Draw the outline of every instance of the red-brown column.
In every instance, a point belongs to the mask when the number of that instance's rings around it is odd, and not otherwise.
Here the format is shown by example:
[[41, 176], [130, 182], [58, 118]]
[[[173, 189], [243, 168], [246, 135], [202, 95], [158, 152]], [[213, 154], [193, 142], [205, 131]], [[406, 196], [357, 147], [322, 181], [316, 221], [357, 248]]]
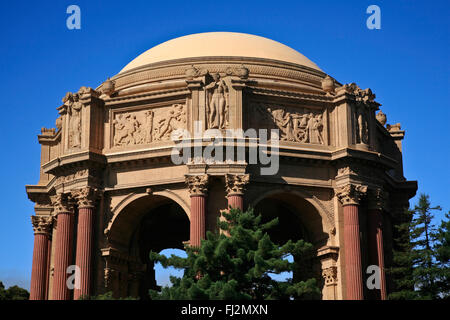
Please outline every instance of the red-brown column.
[[46, 300], [46, 292], [48, 268], [48, 240], [51, 227], [51, 217], [46, 217], [32, 216], [32, 222], [35, 236], [34, 240], [33, 259], [30, 292], [30, 300]]
[[70, 300], [70, 291], [66, 283], [68, 278], [67, 269], [72, 263], [72, 252], [73, 230], [73, 213], [68, 209], [66, 205], [57, 204], [57, 225], [54, 262], [54, 274], [53, 283], [52, 300]]
[[363, 284], [362, 273], [361, 256], [360, 245], [358, 209], [358, 205], [352, 204], [344, 206], [343, 210], [344, 212], [344, 234], [345, 256], [345, 263], [347, 287], [347, 300], [363, 300]]
[[243, 195], [241, 194], [232, 194], [227, 197], [228, 199], [228, 207], [239, 209], [240, 209], [242, 212], [244, 208], [243, 199]]
[[90, 296], [91, 292], [92, 264], [92, 251], [93, 217], [94, 211], [92, 207], [86, 208], [79, 208], [78, 219], [76, 255], [76, 264], [79, 268], [80, 274], [80, 288], [75, 288], [74, 295], [74, 300], [78, 300], [82, 296]]
[[186, 182], [189, 188], [191, 203], [190, 230], [190, 240], [189, 242], [190, 246], [199, 247], [201, 243], [201, 239], [204, 239], [206, 231], [205, 229], [206, 209], [206, 197], [208, 185], [209, 176], [206, 174], [203, 175], [186, 175]]
[[383, 237], [382, 226], [383, 225], [382, 212], [380, 209], [370, 209], [368, 213], [368, 230], [369, 262], [372, 265], [377, 265], [380, 270], [380, 290], [376, 292], [376, 297], [382, 300], [386, 300], [386, 284], [385, 280], [384, 259]]
[[45, 296], [48, 301], [49, 295], [49, 287], [51, 268], [50, 270], [51, 265], [51, 261], [52, 243], [51, 234], [49, 234], [48, 241], [47, 240], [48, 245], [48, 249], [47, 257], [48, 255], [47, 264], [47, 270], [46, 283], [46, 287]]
[[190, 245], [195, 247], [199, 247], [201, 243], [201, 239], [205, 239], [205, 227], [206, 205], [206, 195], [191, 195], [191, 211], [190, 234]]
[[243, 197], [246, 184], [248, 184], [249, 180], [249, 174], [242, 174], [238, 175], [226, 174], [225, 179], [226, 188], [228, 203], [228, 207], [240, 209], [242, 212], [244, 209], [244, 201]]
[[364, 299], [363, 292], [363, 286], [360, 239], [359, 222], [359, 201], [363, 194], [367, 193], [367, 187], [358, 185], [349, 184], [337, 190], [336, 194], [343, 207], [344, 233], [345, 268], [346, 282], [346, 300], [360, 300]]

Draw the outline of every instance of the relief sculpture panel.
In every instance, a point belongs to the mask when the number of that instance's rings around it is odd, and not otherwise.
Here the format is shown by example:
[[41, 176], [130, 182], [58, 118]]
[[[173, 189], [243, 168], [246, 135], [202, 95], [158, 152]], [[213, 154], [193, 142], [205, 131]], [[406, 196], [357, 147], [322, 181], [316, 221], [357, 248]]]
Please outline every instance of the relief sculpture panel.
[[280, 141], [286, 141], [306, 143], [317, 144], [325, 144], [324, 139], [324, 126], [323, 111], [305, 107], [294, 107], [282, 106], [274, 104], [254, 103], [250, 105], [251, 115], [255, 115], [250, 118], [250, 127], [257, 127], [271, 129], [279, 129]]
[[186, 128], [186, 108], [184, 104], [175, 104], [170, 106], [137, 111], [119, 112], [114, 114], [113, 127], [113, 146], [123, 146], [144, 144], [148, 144], [153, 142], [170, 140], [172, 132], [178, 129], [182, 129]]

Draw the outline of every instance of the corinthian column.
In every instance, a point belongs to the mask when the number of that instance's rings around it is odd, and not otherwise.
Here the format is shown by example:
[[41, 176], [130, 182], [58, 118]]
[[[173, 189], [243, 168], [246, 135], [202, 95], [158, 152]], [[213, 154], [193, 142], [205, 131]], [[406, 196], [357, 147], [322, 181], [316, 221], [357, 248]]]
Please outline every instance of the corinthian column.
[[245, 186], [249, 181], [249, 174], [239, 175], [226, 174], [225, 177], [226, 188], [228, 204], [228, 207], [240, 209], [242, 211], [244, 210], [243, 199], [244, 192]]
[[367, 193], [367, 188], [368, 187], [350, 184], [336, 190], [336, 194], [343, 207], [344, 221], [344, 241], [345, 263], [346, 285], [346, 299], [351, 300], [363, 300], [363, 280], [362, 275], [361, 252], [359, 224], [359, 202], [363, 194]]
[[201, 243], [201, 239], [205, 239], [205, 229], [206, 207], [206, 200], [208, 184], [208, 180], [209, 176], [206, 174], [204, 175], [186, 175], [186, 182], [189, 188], [191, 203], [190, 230], [190, 246], [199, 247]]
[[54, 211], [56, 216], [57, 226], [55, 246], [54, 269], [53, 287], [52, 296], [52, 300], [70, 300], [70, 291], [67, 285], [67, 269], [72, 263], [72, 252], [73, 230], [73, 217], [72, 208], [69, 202], [68, 196], [64, 194], [59, 194], [50, 198], [54, 207]]
[[30, 300], [46, 300], [46, 292], [49, 268], [48, 262], [49, 252], [49, 240], [52, 227], [53, 218], [50, 216], [31, 216], [32, 223], [34, 231], [34, 240], [33, 259], [30, 292]]
[[92, 274], [93, 242], [95, 202], [98, 193], [96, 189], [88, 187], [73, 192], [72, 195], [76, 199], [78, 206], [78, 223], [77, 230], [76, 253], [76, 264], [79, 268], [79, 287], [75, 287], [74, 294], [74, 300], [78, 300], [81, 296], [90, 296], [92, 287]]
[[384, 204], [386, 200], [387, 194], [381, 189], [370, 190], [369, 192], [368, 229], [369, 264], [373, 265], [378, 265], [380, 272], [379, 277], [380, 289], [375, 291], [375, 298], [386, 300], [386, 286], [384, 264], [383, 232], [383, 216], [382, 216]]

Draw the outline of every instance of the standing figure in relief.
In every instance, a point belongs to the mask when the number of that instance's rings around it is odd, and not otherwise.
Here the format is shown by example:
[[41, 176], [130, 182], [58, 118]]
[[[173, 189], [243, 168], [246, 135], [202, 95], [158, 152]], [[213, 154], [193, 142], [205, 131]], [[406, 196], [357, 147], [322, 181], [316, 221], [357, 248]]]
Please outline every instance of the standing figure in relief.
[[153, 122], [154, 116], [154, 112], [149, 110], [145, 112], [146, 119], [145, 122], [145, 142], [147, 143], [151, 143], [152, 141]]
[[220, 79], [220, 75], [216, 73], [212, 75], [214, 81], [205, 87], [208, 93], [210, 92], [208, 96], [207, 103], [208, 124], [208, 128], [213, 129], [221, 129], [225, 128], [227, 115], [228, 111], [228, 102], [227, 95], [228, 89], [224, 81]]
[[367, 121], [362, 107], [359, 107], [357, 111], [357, 124], [358, 142], [361, 143], [367, 144], [368, 142], [368, 134]]
[[82, 104], [79, 100], [79, 96], [77, 93], [72, 95], [72, 99], [69, 99], [69, 106], [68, 110], [70, 118], [69, 125], [69, 146], [73, 148], [81, 147], [81, 116]]
[[322, 144], [324, 143], [322, 135], [323, 125], [322, 119], [322, 115], [320, 113], [319, 115], [315, 115], [317, 116], [312, 119], [314, 119], [312, 129], [311, 143], [315, 143]]

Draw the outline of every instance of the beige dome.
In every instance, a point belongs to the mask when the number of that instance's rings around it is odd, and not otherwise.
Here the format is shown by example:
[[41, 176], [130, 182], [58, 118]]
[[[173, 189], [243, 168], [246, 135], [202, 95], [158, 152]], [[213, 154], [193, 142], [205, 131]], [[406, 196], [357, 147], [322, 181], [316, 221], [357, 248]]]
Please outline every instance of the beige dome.
[[144, 52], [125, 66], [120, 72], [121, 73], [143, 66], [153, 63], [170, 60], [186, 58], [209, 57], [245, 57], [269, 59], [282, 61], [296, 64], [312, 68], [321, 71], [319, 67], [313, 62], [297, 51], [281, 43], [262, 37], [243, 33], [223, 32], [210, 32], [188, 35], [170, 40], [156, 46]]

